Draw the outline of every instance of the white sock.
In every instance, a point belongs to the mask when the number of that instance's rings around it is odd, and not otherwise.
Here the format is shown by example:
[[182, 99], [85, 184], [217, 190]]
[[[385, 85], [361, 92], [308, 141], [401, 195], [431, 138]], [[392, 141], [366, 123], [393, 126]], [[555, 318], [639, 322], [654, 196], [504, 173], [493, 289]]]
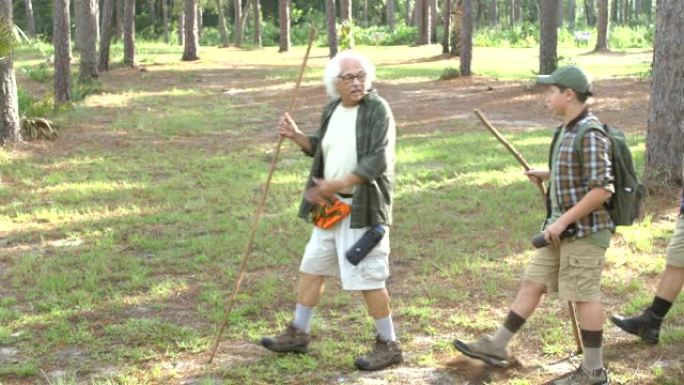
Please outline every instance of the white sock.
[[381, 339], [385, 341], [396, 341], [396, 337], [394, 328], [392, 320], [390, 316], [383, 318], [375, 320], [375, 324], [377, 332]]
[[294, 318], [293, 325], [304, 332], [309, 333], [311, 328], [311, 323], [314, 313], [314, 307], [310, 307], [297, 303], [296, 305], [295, 314]]

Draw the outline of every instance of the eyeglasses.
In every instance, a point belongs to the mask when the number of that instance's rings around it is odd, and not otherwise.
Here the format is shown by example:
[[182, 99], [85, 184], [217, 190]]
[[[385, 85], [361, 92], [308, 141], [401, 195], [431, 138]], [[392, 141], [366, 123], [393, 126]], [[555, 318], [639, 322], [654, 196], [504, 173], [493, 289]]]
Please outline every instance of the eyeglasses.
[[366, 78], [366, 73], [362, 73], [357, 75], [349, 74], [342, 76], [337, 76], [346, 84], [353, 84], [354, 80], [358, 80], [360, 84], [361, 83], [364, 83]]

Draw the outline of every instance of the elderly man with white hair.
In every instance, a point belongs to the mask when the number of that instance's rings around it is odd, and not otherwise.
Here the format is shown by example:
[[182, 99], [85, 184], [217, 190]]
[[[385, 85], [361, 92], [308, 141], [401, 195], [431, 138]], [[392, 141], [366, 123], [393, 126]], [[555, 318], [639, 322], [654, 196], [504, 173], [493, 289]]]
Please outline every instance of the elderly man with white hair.
[[[313, 218], [315, 226], [302, 258], [294, 319], [285, 331], [278, 336], [261, 338], [261, 345], [274, 352], [308, 352], [311, 321], [324, 289], [325, 277], [340, 277], [343, 290], [362, 292], [370, 315], [374, 318], [377, 334], [374, 348], [365, 355], [356, 359], [355, 364], [360, 370], [378, 370], [403, 361], [402, 351], [394, 331], [386, 282], [389, 275], [389, 227], [392, 217], [392, 195], [394, 178], [395, 126], [393, 115], [386, 101], [370, 88], [375, 76], [375, 68], [364, 56], [354, 51], [343, 51], [333, 58], [325, 68], [324, 83], [331, 100], [324, 108], [319, 129], [313, 137], [303, 134], [288, 114], [284, 114], [277, 125], [279, 134], [293, 141], [308, 155], [313, 157], [313, 162], [298, 216], [306, 219]], [[358, 259], [346, 255], [353, 248]]]

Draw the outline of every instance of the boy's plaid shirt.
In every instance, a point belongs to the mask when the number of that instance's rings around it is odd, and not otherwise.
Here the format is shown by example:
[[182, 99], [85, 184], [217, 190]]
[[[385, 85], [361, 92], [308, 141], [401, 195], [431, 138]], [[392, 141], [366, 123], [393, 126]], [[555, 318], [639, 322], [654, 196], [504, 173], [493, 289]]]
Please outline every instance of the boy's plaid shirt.
[[[581, 160], [575, 150], [574, 144], [577, 133], [580, 128], [588, 125], [602, 127], [600, 121], [591, 112], [585, 111], [574, 121], [569, 123], [564, 135], [556, 140], [562, 140], [556, 159], [550, 158], [550, 168], [553, 167], [555, 178], [551, 183], [555, 183], [558, 204], [561, 211], [565, 212], [575, 205], [592, 189], [597, 187], [606, 189], [614, 193], [613, 178], [611, 159], [611, 141], [606, 135], [594, 130], [588, 131], [581, 140]], [[602, 207], [576, 222], [576, 237], [581, 238], [604, 229], [609, 229], [613, 232], [615, 227], [606, 208]], [[558, 128], [557, 135], [562, 127]]]

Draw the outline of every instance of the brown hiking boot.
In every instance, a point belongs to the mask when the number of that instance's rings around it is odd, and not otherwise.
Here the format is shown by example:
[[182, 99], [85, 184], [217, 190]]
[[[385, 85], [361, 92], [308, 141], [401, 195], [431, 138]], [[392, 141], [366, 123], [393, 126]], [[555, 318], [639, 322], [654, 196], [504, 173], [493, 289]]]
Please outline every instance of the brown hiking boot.
[[372, 350], [355, 360], [356, 367], [361, 370], [379, 370], [387, 367], [391, 365], [400, 363], [403, 359], [402, 350], [399, 341], [386, 341], [381, 339], [380, 336], [376, 336], [376, 341]]
[[510, 359], [505, 348], [500, 348], [495, 345], [489, 335], [485, 335], [476, 341], [469, 343], [456, 339], [453, 343], [455, 348], [468, 357], [484, 361], [487, 364], [499, 367], [505, 367], [510, 365]]
[[310, 335], [290, 324], [286, 330], [280, 335], [272, 337], [262, 337], [260, 342], [263, 347], [274, 352], [283, 353], [287, 352], [304, 353], [308, 353], [308, 345], [310, 341]]

